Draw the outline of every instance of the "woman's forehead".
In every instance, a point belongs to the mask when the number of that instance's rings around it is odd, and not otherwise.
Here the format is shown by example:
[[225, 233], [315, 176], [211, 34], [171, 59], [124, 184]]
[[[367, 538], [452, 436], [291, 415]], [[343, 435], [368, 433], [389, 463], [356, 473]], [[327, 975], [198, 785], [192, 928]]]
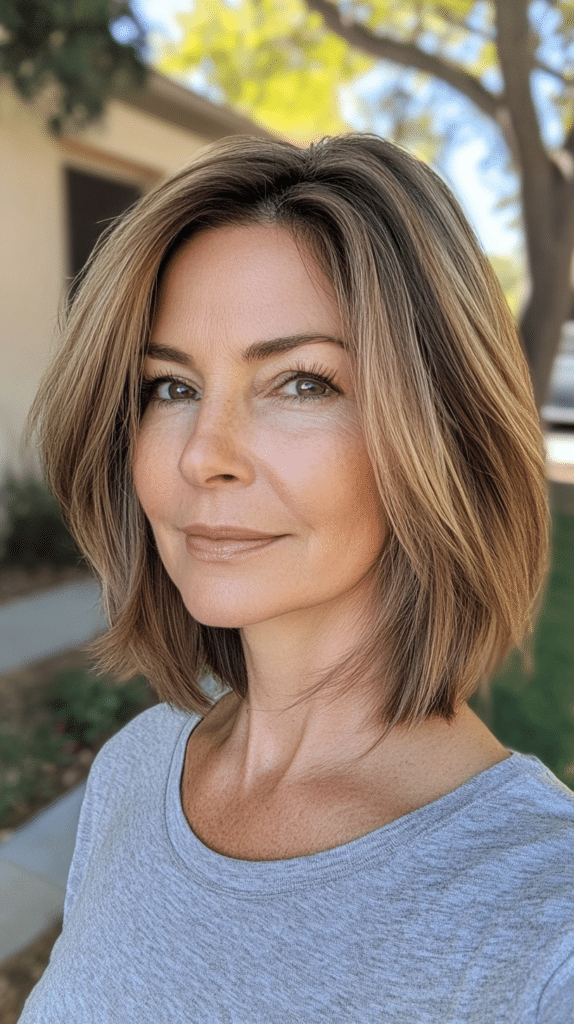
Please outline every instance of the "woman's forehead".
[[278, 236], [275, 227], [255, 225], [251, 227], [220, 228], [188, 240], [166, 268], [159, 290], [154, 319], [154, 335], [169, 329], [186, 334], [192, 326], [195, 334], [230, 332], [234, 337], [241, 336], [246, 345], [259, 340], [317, 332], [337, 336], [341, 333], [339, 307], [330, 284], [310, 257], [302, 257], [296, 244], [287, 231]]
[[217, 263], [223, 266], [233, 265], [237, 259], [242, 266], [247, 261], [264, 266], [269, 264], [271, 257], [276, 263], [313, 265], [312, 270], [318, 269], [316, 261], [308, 246], [304, 244], [285, 227], [274, 223], [242, 223], [205, 228], [185, 239], [172, 255], [162, 275], [161, 284], [167, 278], [192, 273], [198, 275], [207, 263]]

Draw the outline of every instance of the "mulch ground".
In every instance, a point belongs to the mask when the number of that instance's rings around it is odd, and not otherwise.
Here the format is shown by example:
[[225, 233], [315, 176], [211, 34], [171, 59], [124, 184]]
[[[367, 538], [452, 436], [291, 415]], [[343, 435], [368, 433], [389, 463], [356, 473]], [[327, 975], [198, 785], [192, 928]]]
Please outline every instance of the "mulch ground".
[[[0, 676], [0, 721], [10, 721], [17, 730], [31, 730], [42, 715], [42, 691], [44, 682], [64, 668], [79, 667], [89, 668], [93, 665], [82, 647], [40, 662], [17, 672]], [[63, 928], [60, 920], [25, 948], [0, 964], [0, 1024], [16, 1024], [21, 1013], [26, 999], [46, 968], [52, 948]], [[28, 820], [52, 801], [86, 780], [94, 757], [105, 741], [104, 740], [90, 748], [67, 747], [72, 757], [72, 763], [65, 767], [52, 765], [52, 780], [55, 792], [49, 799], [41, 798], [19, 807], [10, 828], [0, 828], [0, 844], [11, 836], [14, 828]], [[150, 687], [149, 706], [157, 703], [157, 697]]]
[[[22, 736], [33, 736], [37, 725], [47, 718], [43, 700], [45, 684], [65, 669], [77, 668], [94, 672], [94, 664], [82, 646], [14, 671], [0, 676], [0, 723], [10, 723], [10, 731]], [[67, 740], [63, 747], [73, 760], [67, 765], [49, 764], [45, 769], [49, 774], [53, 792], [50, 797], [41, 796], [14, 807], [9, 820], [0, 823], [0, 843], [11, 835], [13, 830], [23, 824], [50, 803], [87, 779], [91, 765], [96, 755], [106, 741], [105, 738], [88, 746], [81, 746], [76, 740]], [[155, 693], [149, 686], [147, 706], [151, 707], [159, 701]]]
[[59, 920], [24, 950], [0, 964], [0, 1021], [4, 1024], [16, 1024], [22, 1012], [26, 999], [41, 977], [48, 963], [52, 949], [62, 930], [62, 921]]

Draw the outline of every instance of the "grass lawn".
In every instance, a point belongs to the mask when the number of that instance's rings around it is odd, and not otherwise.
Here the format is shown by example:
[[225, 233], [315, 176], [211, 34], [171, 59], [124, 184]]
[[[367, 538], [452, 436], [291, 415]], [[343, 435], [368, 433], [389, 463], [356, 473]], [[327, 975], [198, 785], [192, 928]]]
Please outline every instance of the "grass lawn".
[[534, 650], [535, 671], [530, 678], [525, 677], [517, 651], [513, 652], [505, 669], [496, 675], [493, 681], [489, 703], [476, 693], [468, 703], [502, 743], [519, 751], [536, 755], [570, 788], [574, 790], [574, 515], [553, 511], [551, 566], [545, 603], [536, 628]]

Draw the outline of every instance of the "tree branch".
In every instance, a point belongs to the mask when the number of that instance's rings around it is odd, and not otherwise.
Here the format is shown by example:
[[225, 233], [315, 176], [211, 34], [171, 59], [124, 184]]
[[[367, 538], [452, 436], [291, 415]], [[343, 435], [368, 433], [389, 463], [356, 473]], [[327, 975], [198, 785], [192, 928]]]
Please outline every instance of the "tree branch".
[[567, 76], [558, 71], [538, 58], [534, 59], [534, 66], [538, 69], [552, 76], [562, 84], [568, 88], [571, 88], [574, 84], [574, 76]]
[[496, 0], [497, 46], [499, 60], [505, 82], [505, 90], [510, 111], [524, 179], [536, 183], [539, 190], [542, 182], [547, 182], [551, 169], [551, 163], [541, 140], [540, 129], [531, 93], [530, 76], [534, 63], [533, 47], [527, 14], [526, 0]]
[[472, 35], [477, 35], [489, 42], [496, 42], [496, 36], [487, 30], [471, 27], [463, 18], [459, 18], [450, 10], [439, 5], [436, 5], [436, 13], [440, 15], [446, 22], [456, 28], [463, 29]]
[[483, 113], [498, 122], [500, 108], [506, 105], [503, 94], [494, 94], [483, 86], [475, 77], [464, 71], [457, 65], [421, 49], [413, 43], [400, 41], [374, 33], [371, 29], [342, 15], [335, 3], [330, 0], [305, 0], [307, 7], [311, 10], [320, 13], [327, 27], [352, 46], [379, 60], [385, 60], [415, 69], [440, 79], [467, 97]]
[[[436, 10], [445, 22], [454, 28], [461, 29], [467, 32], [471, 35], [479, 37], [485, 41], [496, 44], [496, 34], [484, 29], [470, 26], [464, 19], [458, 17], [450, 10], [437, 4]], [[534, 66], [538, 69], [543, 71], [553, 77], [563, 85], [567, 87], [574, 85], [574, 76], [569, 76], [562, 73], [536, 56], [534, 62]]]

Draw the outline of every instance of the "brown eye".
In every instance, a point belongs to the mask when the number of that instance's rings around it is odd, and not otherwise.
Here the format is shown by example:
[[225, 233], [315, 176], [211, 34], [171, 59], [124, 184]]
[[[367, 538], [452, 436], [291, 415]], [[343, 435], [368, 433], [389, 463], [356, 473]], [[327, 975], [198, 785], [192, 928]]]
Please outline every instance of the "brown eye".
[[293, 371], [281, 380], [278, 386], [280, 390], [284, 390], [290, 384], [312, 385], [304, 387], [297, 393], [286, 394], [280, 398], [297, 401], [329, 399], [341, 391], [334, 382], [334, 376], [326, 369], [316, 364], [311, 369], [298, 364]]
[[184, 382], [172, 377], [163, 377], [143, 380], [141, 388], [142, 409], [149, 403], [160, 404], [174, 404], [182, 401], [193, 400], [191, 396], [195, 393], [194, 389]]
[[159, 400], [170, 399], [175, 400], [185, 398], [187, 397], [187, 393], [190, 389], [185, 385], [178, 381], [165, 381], [158, 385], [156, 389]]
[[293, 377], [284, 385], [289, 384], [302, 385], [298, 393], [296, 386], [295, 393], [291, 397], [303, 399], [307, 397], [312, 398], [321, 398], [326, 396], [329, 391], [327, 382], [324, 383], [305, 376], [299, 373], [297, 376]]

